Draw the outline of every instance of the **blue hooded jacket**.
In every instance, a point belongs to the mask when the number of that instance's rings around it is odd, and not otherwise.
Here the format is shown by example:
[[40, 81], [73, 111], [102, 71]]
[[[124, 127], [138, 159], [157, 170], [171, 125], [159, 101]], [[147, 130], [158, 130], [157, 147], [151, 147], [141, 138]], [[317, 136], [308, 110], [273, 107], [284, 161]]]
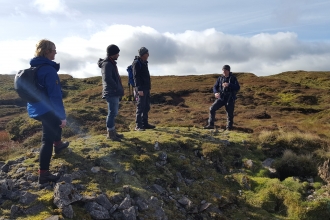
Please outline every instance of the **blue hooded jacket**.
[[54, 112], [57, 117], [62, 120], [66, 119], [66, 116], [62, 98], [62, 93], [60, 81], [59, 77], [57, 73], [59, 70], [60, 66], [59, 64], [44, 57], [36, 57], [31, 59], [30, 63], [31, 67], [38, 66], [44, 64], [44, 66], [40, 67], [37, 73], [38, 84], [42, 86], [44, 91], [42, 94], [41, 101], [34, 103], [27, 103], [27, 109], [28, 113], [31, 118], [35, 118], [44, 114], [50, 111]]

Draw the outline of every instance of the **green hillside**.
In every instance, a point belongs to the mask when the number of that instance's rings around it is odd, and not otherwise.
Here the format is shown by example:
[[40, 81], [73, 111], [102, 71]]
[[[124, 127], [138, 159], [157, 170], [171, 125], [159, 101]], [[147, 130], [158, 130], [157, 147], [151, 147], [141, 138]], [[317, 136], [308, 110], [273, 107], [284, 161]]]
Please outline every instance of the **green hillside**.
[[[241, 86], [235, 108], [234, 131], [223, 131], [226, 124], [226, 114], [223, 108], [217, 112], [216, 130], [209, 131], [201, 129], [207, 122], [208, 110], [214, 99], [212, 92], [213, 85], [219, 75], [213, 74], [198, 76], [152, 76], [150, 123], [157, 125], [156, 129], [143, 132], [134, 132], [135, 120], [135, 106], [126, 88], [116, 122], [117, 130], [126, 136], [122, 143], [114, 143], [106, 139], [105, 121], [107, 114], [106, 102], [101, 99], [102, 86], [100, 77], [76, 79], [68, 75], [60, 75], [67, 114], [68, 125], [63, 131], [63, 137], [71, 142], [70, 149], [51, 159], [51, 167], [53, 171], [65, 170], [66, 175], [82, 171], [85, 175], [81, 178], [72, 180], [72, 184], [84, 186], [78, 190], [81, 195], [89, 196], [105, 194], [112, 203], [120, 204], [115, 198], [125, 198], [128, 193], [132, 199], [141, 198], [148, 200], [152, 196], [157, 197], [165, 214], [161, 219], [197, 219], [327, 219], [330, 214], [330, 171], [328, 167], [330, 156], [330, 72], [315, 72], [295, 71], [264, 77], [258, 77], [251, 73], [235, 73]], [[0, 174], [1, 179], [11, 179], [15, 182], [25, 178], [27, 174], [37, 175], [38, 167], [38, 154], [37, 150], [40, 146], [41, 126], [39, 122], [28, 118], [25, 108], [25, 103], [18, 97], [13, 89], [13, 76], [0, 75], [0, 165], [23, 158], [21, 162], [13, 164], [8, 172]], [[10, 218], [12, 206], [19, 206], [23, 211], [42, 203], [44, 207], [30, 215], [28, 211], [17, 215], [15, 219], [43, 219], [55, 215], [68, 219], [53, 203], [53, 187], [41, 190], [28, 181], [31, 186], [26, 189], [39, 197], [31, 204], [22, 204], [16, 199], [0, 198], [0, 216]], [[86, 210], [83, 202], [76, 202], [71, 205], [75, 214], [74, 219], [93, 219]], [[137, 219], [157, 219], [153, 214], [153, 207], [139, 212]], [[111, 215], [112, 219], [125, 219], [118, 210]], [[272, 170], [265, 166], [266, 158], [273, 159]], [[18, 168], [26, 168], [25, 174], [18, 175]], [[96, 173], [91, 172], [92, 167], [99, 167], [100, 171]], [[122, 76], [123, 85], [127, 86], [127, 77]], [[26, 190], [23, 186], [17, 185], [15, 189]]]

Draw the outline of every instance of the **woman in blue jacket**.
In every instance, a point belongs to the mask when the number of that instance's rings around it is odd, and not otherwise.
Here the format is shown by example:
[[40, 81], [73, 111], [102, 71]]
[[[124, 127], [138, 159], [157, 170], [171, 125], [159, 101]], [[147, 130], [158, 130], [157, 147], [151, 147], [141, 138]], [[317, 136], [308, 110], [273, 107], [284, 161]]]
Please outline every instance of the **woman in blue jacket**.
[[53, 150], [53, 146], [54, 144], [55, 154], [59, 154], [61, 151], [69, 146], [69, 142], [61, 142], [62, 128], [66, 126], [66, 116], [62, 98], [62, 94], [60, 80], [57, 72], [59, 71], [60, 65], [54, 61], [56, 53], [56, 48], [54, 43], [44, 39], [39, 41], [36, 45], [35, 57], [30, 62], [31, 67], [41, 66], [37, 73], [37, 81], [42, 90], [42, 92], [38, 98], [39, 101], [34, 103], [27, 103], [27, 110], [30, 117], [42, 122], [42, 144], [39, 157], [39, 183], [42, 184], [50, 181], [55, 182], [59, 179], [59, 176], [51, 174], [49, 170], [50, 162]]

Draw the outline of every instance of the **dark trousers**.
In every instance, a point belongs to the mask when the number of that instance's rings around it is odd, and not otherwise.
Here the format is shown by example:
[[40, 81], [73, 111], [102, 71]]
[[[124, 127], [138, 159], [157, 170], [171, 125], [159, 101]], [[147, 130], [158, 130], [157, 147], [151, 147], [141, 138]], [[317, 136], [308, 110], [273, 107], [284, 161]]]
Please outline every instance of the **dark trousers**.
[[61, 120], [52, 112], [48, 112], [38, 117], [35, 119], [42, 122], [42, 145], [40, 150], [39, 161], [39, 169], [42, 170], [49, 170], [50, 162], [53, 150], [53, 143], [61, 140], [62, 130], [63, 129], [59, 126], [61, 125]]
[[216, 111], [222, 107], [225, 106], [225, 107], [227, 114], [227, 128], [232, 128], [233, 124], [234, 112], [234, 108], [235, 102], [234, 100], [230, 100], [229, 102], [225, 99], [226, 100], [217, 99], [212, 105], [210, 108], [209, 117], [208, 121], [209, 125], [210, 125], [214, 126], [215, 118]]
[[150, 90], [147, 90], [143, 91], [144, 95], [143, 96], [139, 96], [137, 92], [137, 100], [136, 117], [136, 126], [140, 128], [144, 127], [142, 126], [148, 124], [148, 113], [150, 110]]

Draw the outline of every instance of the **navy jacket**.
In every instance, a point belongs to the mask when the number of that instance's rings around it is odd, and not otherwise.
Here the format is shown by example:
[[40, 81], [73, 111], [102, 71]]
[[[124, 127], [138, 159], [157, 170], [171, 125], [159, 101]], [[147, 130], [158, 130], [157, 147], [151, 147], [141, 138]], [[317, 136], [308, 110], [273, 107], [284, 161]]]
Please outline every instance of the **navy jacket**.
[[[230, 97], [234, 100], [236, 100], [236, 93], [240, 90], [240, 86], [238, 82], [236, 77], [230, 72], [228, 77], [226, 77], [223, 75], [220, 76], [217, 80], [213, 88], [213, 92], [216, 93], [220, 93], [220, 99], [225, 100], [229, 98]], [[230, 84], [229, 85], [227, 88], [223, 88], [222, 84], [226, 82]]]
[[134, 82], [135, 82], [135, 87], [136, 87], [138, 91], [143, 91], [150, 90], [151, 88], [151, 83], [150, 74], [148, 68], [148, 61], [143, 61], [138, 57], [136, 57], [132, 65]]
[[57, 73], [60, 68], [59, 64], [44, 57], [36, 57], [30, 60], [30, 65], [33, 67], [38, 66], [42, 64], [47, 64], [41, 67], [40, 67], [37, 73], [38, 84], [42, 87], [44, 92], [42, 93], [40, 98], [41, 102], [31, 103], [27, 103], [27, 109], [28, 113], [31, 118], [35, 118], [46, 113], [50, 111], [54, 112], [58, 118], [62, 120], [66, 119], [66, 116], [62, 98], [62, 94], [61, 85], [59, 77]]
[[113, 97], [117, 96], [121, 97], [124, 95], [124, 91], [119, 74], [116, 64], [117, 64], [114, 60], [110, 60], [110, 58], [101, 59], [101, 57], [98, 62], [98, 65], [101, 69], [102, 76], [103, 92], [102, 97], [103, 99], [107, 97]]

